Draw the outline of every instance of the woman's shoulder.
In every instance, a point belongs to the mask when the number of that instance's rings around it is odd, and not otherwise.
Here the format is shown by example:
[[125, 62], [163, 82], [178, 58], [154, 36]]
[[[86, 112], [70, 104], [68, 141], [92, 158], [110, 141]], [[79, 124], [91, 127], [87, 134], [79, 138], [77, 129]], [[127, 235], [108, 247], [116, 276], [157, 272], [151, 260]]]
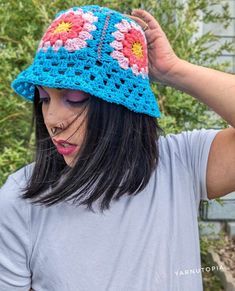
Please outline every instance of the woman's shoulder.
[[185, 130], [181, 132], [177, 133], [171, 133], [164, 135], [160, 136], [159, 141], [159, 145], [161, 146], [165, 146], [165, 148], [168, 144], [168, 149], [170, 147], [174, 149], [179, 149], [186, 144], [196, 144], [204, 142], [202, 141], [213, 139], [215, 136], [221, 129], [210, 129], [200, 128], [202, 129]]
[[20, 168], [13, 173], [7, 177], [11, 179], [16, 181], [15, 182], [21, 186], [24, 186], [25, 184], [28, 180], [32, 174], [34, 166], [35, 166], [35, 162], [30, 163]]
[[[7, 269], [10, 265], [10, 262], [8, 266], [7, 263], [11, 258], [14, 262], [16, 252], [19, 256], [18, 261], [21, 262], [26, 250], [28, 253], [30, 242], [29, 244], [30, 232], [30, 218], [31, 208], [30, 203], [26, 200], [21, 198], [21, 189], [23, 185], [24, 173], [24, 169], [29, 169], [30, 165], [27, 165], [8, 176], [7, 180], [0, 189], [0, 241], [1, 245], [0, 250], [0, 256], [3, 255], [3, 274], [4, 272], [4, 252], [8, 254], [8, 259], [5, 261]], [[10, 250], [13, 250], [12, 257], [10, 257]]]
[[179, 133], [174, 133], [168, 134], [159, 138], [159, 154], [160, 160], [168, 167], [173, 167], [177, 172], [177, 168], [180, 164], [185, 166], [185, 168], [193, 167], [193, 165], [198, 163], [199, 160], [206, 165], [209, 152], [211, 144], [217, 133], [223, 129], [208, 129], [202, 128], [200, 129], [186, 130]]
[[22, 199], [19, 199], [22, 192], [22, 190], [26, 185], [28, 179], [32, 173], [32, 172], [35, 162], [33, 162], [19, 169], [13, 173], [9, 175], [7, 179], [0, 189], [0, 208], [1, 210], [5, 207], [9, 208], [10, 205], [15, 206], [19, 204]]

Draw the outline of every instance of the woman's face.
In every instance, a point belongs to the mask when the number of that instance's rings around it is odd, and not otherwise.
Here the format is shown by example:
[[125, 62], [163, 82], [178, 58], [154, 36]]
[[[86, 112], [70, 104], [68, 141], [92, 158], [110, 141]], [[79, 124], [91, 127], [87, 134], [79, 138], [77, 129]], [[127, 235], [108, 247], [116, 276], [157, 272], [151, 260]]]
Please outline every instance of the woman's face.
[[86, 127], [86, 116], [87, 110], [86, 106], [91, 95], [83, 91], [67, 89], [58, 89], [39, 86], [38, 87], [40, 98], [40, 102], [42, 102], [42, 112], [45, 124], [49, 134], [58, 151], [64, 158], [67, 165], [72, 166], [74, 158], [78, 152], [83, 141]]

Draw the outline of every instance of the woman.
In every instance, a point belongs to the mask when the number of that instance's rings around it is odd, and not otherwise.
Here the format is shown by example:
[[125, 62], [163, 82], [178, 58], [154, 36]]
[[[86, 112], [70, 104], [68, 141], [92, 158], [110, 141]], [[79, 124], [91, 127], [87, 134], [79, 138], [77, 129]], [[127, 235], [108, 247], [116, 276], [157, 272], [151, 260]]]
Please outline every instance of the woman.
[[[11, 87], [20, 95], [33, 102], [36, 128], [36, 151], [35, 162], [10, 175], [0, 192], [0, 290], [34, 290], [38, 291], [93, 290], [126, 290], [130, 291], [173, 290], [202, 290], [199, 243], [197, 221], [199, 199], [210, 199], [224, 195], [235, 189], [234, 176], [235, 172], [234, 159], [235, 132], [233, 128], [222, 130], [196, 130], [175, 135], [160, 136], [161, 131], [155, 118], [160, 116], [159, 108], [149, 85], [149, 79], [171, 85], [192, 95], [208, 105], [234, 127], [235, 119], [234, 76], [190, 64], [178, 58], [174, 53], [164, 33], [155, 19], [145, 10], [136, 10], [131, 17], [110, 9], [93, 5], [73, 8], [60, 12], [45, 33], [41, 41], [33, 64], [16, 78]], [[187, 276], [180, 276], [182, 270], [195, 270]]]

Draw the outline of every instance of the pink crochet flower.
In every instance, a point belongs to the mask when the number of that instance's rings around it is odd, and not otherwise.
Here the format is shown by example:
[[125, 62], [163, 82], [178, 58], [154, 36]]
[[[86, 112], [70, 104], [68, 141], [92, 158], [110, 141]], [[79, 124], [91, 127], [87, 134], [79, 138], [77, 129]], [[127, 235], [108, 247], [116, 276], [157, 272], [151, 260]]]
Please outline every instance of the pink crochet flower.
[[120, 23], [116, 24], [115, 26], [118, 30], [112, 33], [115, 39], [110, 45], [115, 49], [111, 54], [112, 57], [117, 60], [120, 66], [124, 69], [131, 68], [135, 75], [140, 75], [144, 78], [148, 78], [148, 64], [147, 49], [147, 45], [144, 33], [141, 28], [134, 23], [135, 22], [130, 23], [126, 20], [123, 19]]
[[54, 20], [47, 30], [42, 39], [39, 45], [38, 51], [40, 49], [47, 51], [49, 47], [52, 47], [54, 51], [58, 51], [60, 47], [63, 47], [70, 52], [78, 50], [87, 46], [86, 39], [92, 39], [90, 32], [97, 29], [92, 23], [97, 21], [99, 19], [94, 16], [92, 12], [85, 13], [80, 9], [74, 11], [71, 9], [66, 12], [62, 14]]

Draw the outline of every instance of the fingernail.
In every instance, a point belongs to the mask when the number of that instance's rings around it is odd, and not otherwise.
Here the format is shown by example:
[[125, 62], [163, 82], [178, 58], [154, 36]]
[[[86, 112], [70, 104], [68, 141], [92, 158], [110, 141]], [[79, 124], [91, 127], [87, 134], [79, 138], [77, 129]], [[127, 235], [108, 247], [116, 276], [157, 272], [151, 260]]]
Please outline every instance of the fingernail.
[[135, 9], [133, 9], [131, 13], [133, 16], [135, 14], [137, 10]]

